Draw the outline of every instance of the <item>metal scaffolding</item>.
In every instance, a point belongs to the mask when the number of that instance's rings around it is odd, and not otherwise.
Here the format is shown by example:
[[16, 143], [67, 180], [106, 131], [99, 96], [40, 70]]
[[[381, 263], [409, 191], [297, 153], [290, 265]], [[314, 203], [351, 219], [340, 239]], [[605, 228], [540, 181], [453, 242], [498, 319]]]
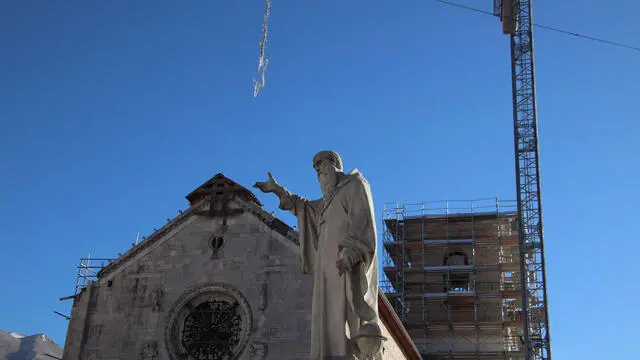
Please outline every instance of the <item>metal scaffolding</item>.
[[438, 201], [415, 204], [386, 204], [383, 213], [383, 243], [385, 250], [383, 258], [383, 270], [387, 278], [381, 285], [416, 345], [427, 359], [524, 359], [523, 342], [524, 342], [521, 274], [516, 201], [499, 201], [495, 198], [469, 201]]
[[99, 271], [103, 268], [110, 263], [116, 259], [109, 258], [93, 258], [92, 259], [90, 255], [86, 258], [80, 258], [80, 262], [79, 262], [74, 295], [78, 295], [82, 290], [88, 286], [90, 282], [97, 280], [97, 276]]

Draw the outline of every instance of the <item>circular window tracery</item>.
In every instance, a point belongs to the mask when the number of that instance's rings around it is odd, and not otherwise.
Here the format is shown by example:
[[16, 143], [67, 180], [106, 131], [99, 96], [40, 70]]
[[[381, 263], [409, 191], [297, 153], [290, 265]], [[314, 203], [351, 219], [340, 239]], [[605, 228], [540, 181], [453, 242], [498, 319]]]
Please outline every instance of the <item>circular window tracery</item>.
[[248, 303], [240, 293], [227, 285], [217, 284], [210, 284], [191, 291], [183, 295], [175, 304], [169, 316], [166, 338], [166, 343], [170, 356], [175, 360], [232, 360], [237, 358], [246, 345], [252, 324], [251, 313]]

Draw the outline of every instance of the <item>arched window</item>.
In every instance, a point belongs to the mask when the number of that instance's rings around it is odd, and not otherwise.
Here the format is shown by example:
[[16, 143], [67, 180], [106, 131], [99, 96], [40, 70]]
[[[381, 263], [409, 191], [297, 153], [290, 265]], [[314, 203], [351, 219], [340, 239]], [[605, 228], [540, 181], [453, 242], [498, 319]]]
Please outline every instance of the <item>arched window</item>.
[[[443, 274], [444, 288], [444, 292], [459, 291], [466, 291], [470, 290], [470, 274], [466, 273], [454, 272], [450, 269], [448, 269], [446, 274]], [[455, 249], [445, 254], [443, 261], [443, 266], [465, 266], [469, 265], [469, 258], [465, 251], [459, 249]]]
[[464, 265], [469, 265], [468, 256], [463, 250], [459, 249], [455, 249], [446, 254], [444, 258], [443, 265], [447, 266]]

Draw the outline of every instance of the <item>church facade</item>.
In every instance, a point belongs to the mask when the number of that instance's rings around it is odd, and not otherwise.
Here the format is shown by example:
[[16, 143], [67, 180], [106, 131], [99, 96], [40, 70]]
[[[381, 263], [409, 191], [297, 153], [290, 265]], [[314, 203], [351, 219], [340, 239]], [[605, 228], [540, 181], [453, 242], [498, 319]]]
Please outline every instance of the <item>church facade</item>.
[[[109, 360], [132, 359], [146, 360], [289, 359], [309, 359], [310, 339], [312, 277], [301, 273], [296, 231], [264, 210], [253, 193], [219, 173], [188, 195], [189, 208], [145, 240], [100, 270], [96, 279], [75, 295], [63, 355], [63, 360]], [[384, 342], [382, 352], [382, 359], [420, 359], [418, 351], [385, 297], [379, 292], [378, 301]]]

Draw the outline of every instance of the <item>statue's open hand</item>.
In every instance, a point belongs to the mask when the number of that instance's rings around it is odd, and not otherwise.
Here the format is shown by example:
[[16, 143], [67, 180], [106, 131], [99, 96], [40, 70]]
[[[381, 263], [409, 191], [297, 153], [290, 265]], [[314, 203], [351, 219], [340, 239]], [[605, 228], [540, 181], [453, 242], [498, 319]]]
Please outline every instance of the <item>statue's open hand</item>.
[[362, 255], [358, 251], [351, 248], [345, 248], [340, 251], [336, 264], [338, 272], [341, 277], [345, 272], [351, 271], [353, 267], [362, 260]]
[[253, 187], [260, 189], [263, 192], [267, 193], [274, 192], [279, 186], [279, 185], [272, 175], [271, 172], [268, 172], [269, 179], [267, 181], [263, 182], [256, 182]]

